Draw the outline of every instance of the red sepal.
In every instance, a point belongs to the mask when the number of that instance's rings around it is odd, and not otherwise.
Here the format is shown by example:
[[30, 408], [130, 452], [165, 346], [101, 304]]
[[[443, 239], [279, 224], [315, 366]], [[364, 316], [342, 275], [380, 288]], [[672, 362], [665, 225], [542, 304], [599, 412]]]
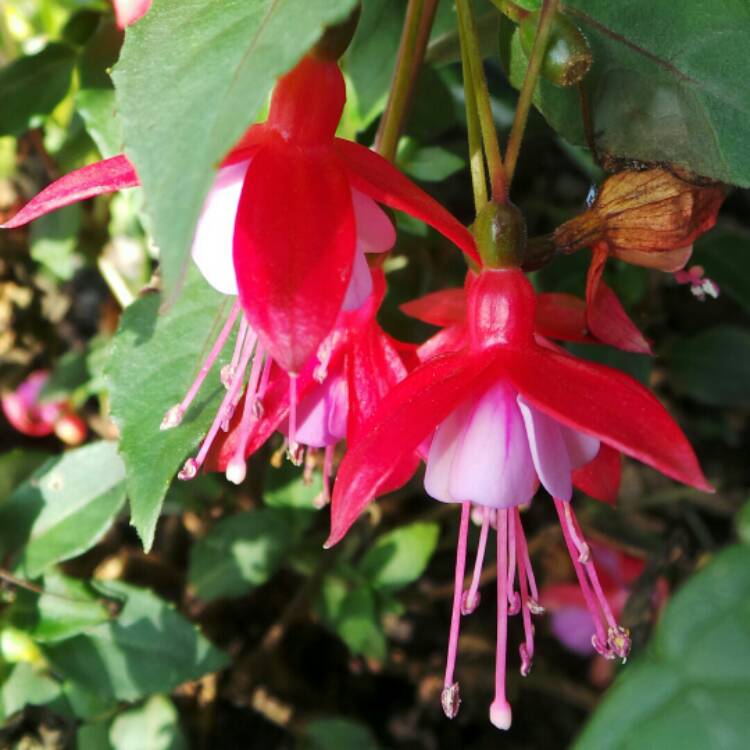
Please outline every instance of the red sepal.
[[589, 463], [574, 471], [572, 477], [574, 485], [590, 497], [611, 504], [616, 504], [620, 486], [622, 463], [621, 455], [617, 450], [602, 442], [597, 456]]
[[466, 318], [466, 294], [464, 288], [450, 288], [428, 294], [424, 296], [399, 305], [399, 309], [408, 316], [425, 323], [436, 326], [445, 327], [457, 323], [463, 323]]
[[118, 155], [95, 163], [69, 173], [52, 183], [34, 197], [12, 218], [0, 227], [7, 229], [21, 226], [45, 214], [76, 202], [98, 195], [140, 185], [134, 168], [125, 155]]
[[587, 276], [586, 291], [586, 312], [588, 327], [592, 334], [600, 341], [625, 351], [644, 354], [653, 354], [650, 345], [630, 318], [615, 294], [602, 280], [602, 276], [607, 258], [606, 244], [600, 243], [594, 250]]
[[430, 225], [453, 242], [474, 261], [480, 262], [474, 239], [471, 233], [435, 200], [417, 186], [388, 161], [373, 151], [359, 144], [339, 138], [335, 138], [335, 147], [342, 165], [346, 170], [353, 187], [377, 201], [394, 209], [402, 211]]
[[249, 165], [239, 204], [234, 237], [234, 261], [241, 302], [251, 325], [260, 334], [269, 353], [289, 373], [299, 372], [334, 326], [351, 276], [356, 238], [355, 221], [350, 188], [345, 173], [326, 151], [302, 149], [278, 141], [262, 147]]
[[503, 366], [502, 372], [531, 404], [566, 425], [596, 437], [616, 449], [654, 468], [673, 479], [708, 492], [714, 490], [704, 477], [690, 443], [672, 418], [651, 392], [632, 378], [614, 369], [576, 359], [571, 356], [535, 347], [519, 350], [504, 349], [498, 354]]
[[331, 505], [331, 532], [325, 546], [330, 548], [340, 540], [371, 500], [382, 491], [384, 486], [393, 489], [393, 467], [400, 465], [404, 458], [415, 453], [418, 447], [457, 405], [474, 393], [487, 387], [497, 376], [495, 351], [488, 350], [470, 354], [447, 354], [420, 365], [407, 378], [396, 385], [385, 397], [373, 415], [362, 428], [360, 440], [350, 446], [339, 468]]
[[537, 303], [535, 323], [535, 330], [539, 335], [556, 340], [587, 343], [595, 341], [588, 333], [586, 319], [586, 305], [583, 300], [571, 294], [563, 293], [542, 293], [537, 296]]

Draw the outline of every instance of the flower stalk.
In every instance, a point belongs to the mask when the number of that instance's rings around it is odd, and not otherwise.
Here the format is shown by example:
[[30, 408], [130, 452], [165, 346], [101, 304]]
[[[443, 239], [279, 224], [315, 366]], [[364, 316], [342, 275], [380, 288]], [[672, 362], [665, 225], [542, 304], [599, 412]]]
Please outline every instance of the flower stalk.
[[389, 97], [375, 139], [375, 150], [390, 161], [394, 161], [399, 140], [404, 128], [409, 105], [425, 53], [437, 6], [437, 0], [409, 0], [408, 4]]
[[549, 36], [551, 25], [557, 10], [558, 0], [544, 0], [526, 74], [522, 85], [514, 118], [506, 149], [505, 165], [508, 188], [511, 185], [534, 93], [541, 70]]

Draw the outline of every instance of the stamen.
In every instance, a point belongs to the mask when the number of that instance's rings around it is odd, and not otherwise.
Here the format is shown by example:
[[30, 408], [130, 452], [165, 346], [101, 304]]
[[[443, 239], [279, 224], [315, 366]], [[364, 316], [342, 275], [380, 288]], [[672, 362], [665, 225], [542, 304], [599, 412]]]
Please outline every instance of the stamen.
[[468, 615], [474, 612], [478, 606], [481, 598], [478, 590], [479, 588], [489, 529], [489, 508], [482, 508], [483, 514], [482, 523], [470, 588], [462, 594], [461, 614]]
[[243, 315], [237, 336], [232, 358], [229, 364], [224, 366], [221, 371], [220, 379], [225, 388], [229, 389], [234, 378], [249, 327], [247, 320]]
[[580, 561], [580, 554], [572, 536], [569, 524], [571, 520], [570, 509], [566, 514], [565, 507], [568, 503], [552, 498], [560, 520], [564, 538], [583, 595], [595, 627], [595, 633], [592, 637], [592, 644], [597, 652], [610, 659], [615, 657], [607, 645], [608, 640], [602, 620], [596, 597], [591, 588], [585, 571]]
[[196, 471], [188, 477], [187, 463], [180, 473], [177, 478], [183, 478], [180, 474], [184, 474], [186, 479], [193, 477], [203, 463], [214, 440], [229, 413], [234, 407], [238, 393], [241, 393], [241, 389], [244, 382], [244, 373], [254, 349], [256, 336], [249, 336], [244, 345], [236, 374], [229, 389], [223, 399], [216, 416], [205, 438], [202, 443], [198, 454], [192, 461], [191, 467]]
[[495, 682], [495, 695], [489, 711], [491, 723], [500, 729], [505, 730], [509, 729], [511, 725], [512, 715], [510, 706], [507, 701], [505, 688], [507, 649], [507, 628], [508, 606], [507, 591], [508, 569], [508, 519], [509, 511], [505, 509], [497, 510], [497, 563], [498, 567], [497, 582], [497, 630], [496, 653]]
[[564, 502], [563, 505], [568, 528], [571, 538], [578, 552], [579, 562], [585, 564], [589, 562], [591, 558], [591, 553], [589, 545], [581, 538], [575, 524], [571, 508], [570, 502]]
[[545, 610], [539, 603], [539, 593], [529, 555], [525, 535], [523, 532], [520, 519], [520, 510], [516, 509], [516, 516], [517, 532], [520, 528], [520, 533], [517, 534], [518, 563], [519, 567], [523, 566], [524, 570], [529, 592], [526, 605], [532, 614], [539, 615], [543, 614]]
[[467, 502], [462, 504], [457, 547], [454, 580], [454, 590], [446, 667], [441, 701], [444, 712], [448, 718], [453, 719], [457, 715], [461, 702], [458, 682], [454, 681], [454, 676], [460, 628], [461, 610], [461, 604], [463, 596], [463, 583], [465, 571], [468, 531], [471, 509], [471, 504]]
[[261, 419], [265, 412], [263, 401], [268, 387], [273, 361], [270, 356], [266, 356], [256, 398], [253, 404], [254, 415], [257, 419]]
[[522, 527], [519, 510], [515, 507], [512, 511], [512, 525], [515, 529], [518, 540], [516, 551], [518, 562], [517, 566], [521, 601], [521, 610], [524, 629], [525, 641], [519, 648], [521, 663], [520, 671], [523, 676], [527, 676], [531, 669], [534, 652], [534, 627], [531, 619], [532, 609], [530, 605], [530, 598], [526, 570], [523, 559], [523, 555], [526, 550], [525, 534]]
[[184, 398], [180, 403], [170, 408], [166, 413], [160, 425], [161, 430], [172, 429], [180, 424], [186, 411], [196, 396], [201, 386], [225, 344], [231, 332], [241, 308], [238, 301], [232, 308], [228, 318], [206, 359], [201, 367], [197, 376]]
[[260, 342], [256, 339], [255, 353], [248, 383], [245, 393], [245, 400], [238, 433], [236, 448], [227, 466], [226, 476], [229, 481], [235, 484], [240, 484], [246, 478], [246, 459], [245, 455], [248, 441], [254, 425], [257, 420], [253, 407], [256, 397], [258, 383], [265, 358]]
[[507, 584], [508, 606], [508, 614], [512, 616], [519, 613], [521, 605], [521, 600], [518, 594], [515, 590], [514, 585], [516, 574], [516, 525], [513, 518], [514, 513], [510, 513], [509, 520], [509, 545], [508, 556], [509, 562]]
[[313, 448], [309, 447], [305, 455], [303, 475], [302, 479], [305, 486], [309, 486], [312, 484], [314, 471], [316, 466], [317, 451]]
[[320, 494], [315, 498], [314, 502], [315, 508], [321, 508], [330, 503], [331, 498], [330, 491], [330, 481], [332, 473], [335, 447], [333, 444], [325, 447], [322, 474], [322, 489]]

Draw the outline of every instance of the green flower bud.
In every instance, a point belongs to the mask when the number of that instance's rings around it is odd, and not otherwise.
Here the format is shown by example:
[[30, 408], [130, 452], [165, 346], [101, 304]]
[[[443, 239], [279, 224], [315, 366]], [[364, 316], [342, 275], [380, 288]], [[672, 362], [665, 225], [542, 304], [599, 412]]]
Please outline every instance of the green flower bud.
[[345, 20], [338, 24], [328, 27], [313, 49], [311, 54], [320, 59], [335, 62], [344, 54], [352, 40], [361, 14], [361, 4], [358, 4]]
[[491, 268], [501, 268], [520, 267], [523, 261], [527, 237], [525, 220], [516, 206], [511, 203], [499, 204], [489, 202], [481, 209], [473, 225], [473, 230], [480, 256], [484, 267]]
[[[542, 76], [557, 86], [570, 86], [578, 83], [584, 78], [592, 63], [591, 49], [585, 37], [578, 27], [567, 17], [559, 13], [552, 19], [547, 46], [541, 69]], [[528, 14], [519, 25], [519, 32], [521, 45], [526, 55], [530, 56], [539, 21], [540, 11], [535, 11]]]

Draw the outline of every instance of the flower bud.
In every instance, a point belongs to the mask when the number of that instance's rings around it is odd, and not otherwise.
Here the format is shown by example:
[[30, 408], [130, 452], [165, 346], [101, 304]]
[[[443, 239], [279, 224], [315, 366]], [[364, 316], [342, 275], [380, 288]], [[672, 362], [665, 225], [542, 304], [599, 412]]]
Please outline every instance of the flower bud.
[[523, 260], [526, 243], [526, 227], [525, 220], [516, 206], [510, 203], [500, 204], [490, 202], [483, 207], [478, 214], [473, 226], [478, 250], [484, 267], [491, 268], [499, 268], [520, 267]]
[[[585, 37], [578, 27], [567, 17], [559, 13], [552, 20], [541, 72], [546, 79], [558, 86], [570, 86], [579, 83], [586, 75], [592, 64], [591, 50]], [[521, 45], [526, 55], [530, 56], [539, 22], [540, 11], [534, 11], [525, 16], [518, 27]]]
[[661, 167], [642, 171], [624, 171], [611, 176], [605, 181], [592, 205], [583, 213], [557, 228], [553, 235], [553, 240], [559, 252], [568, 253], [600, 243], [605, 244], [608, 254], [630, 263], [671, 272], [680, 269], [689, 258], [692, 243], [715, 224], [717, 213], [725, 195], [724, 188], [718, 184], [699, 185], [680, 178]]
[[319, 59], [331, 62], [335, 62], [344, 54], [352, 40], [361, 14], [361, 4], [357, 4], [353, 11], [341, 22], [327, 28], [313, 49], [311, 53]]

